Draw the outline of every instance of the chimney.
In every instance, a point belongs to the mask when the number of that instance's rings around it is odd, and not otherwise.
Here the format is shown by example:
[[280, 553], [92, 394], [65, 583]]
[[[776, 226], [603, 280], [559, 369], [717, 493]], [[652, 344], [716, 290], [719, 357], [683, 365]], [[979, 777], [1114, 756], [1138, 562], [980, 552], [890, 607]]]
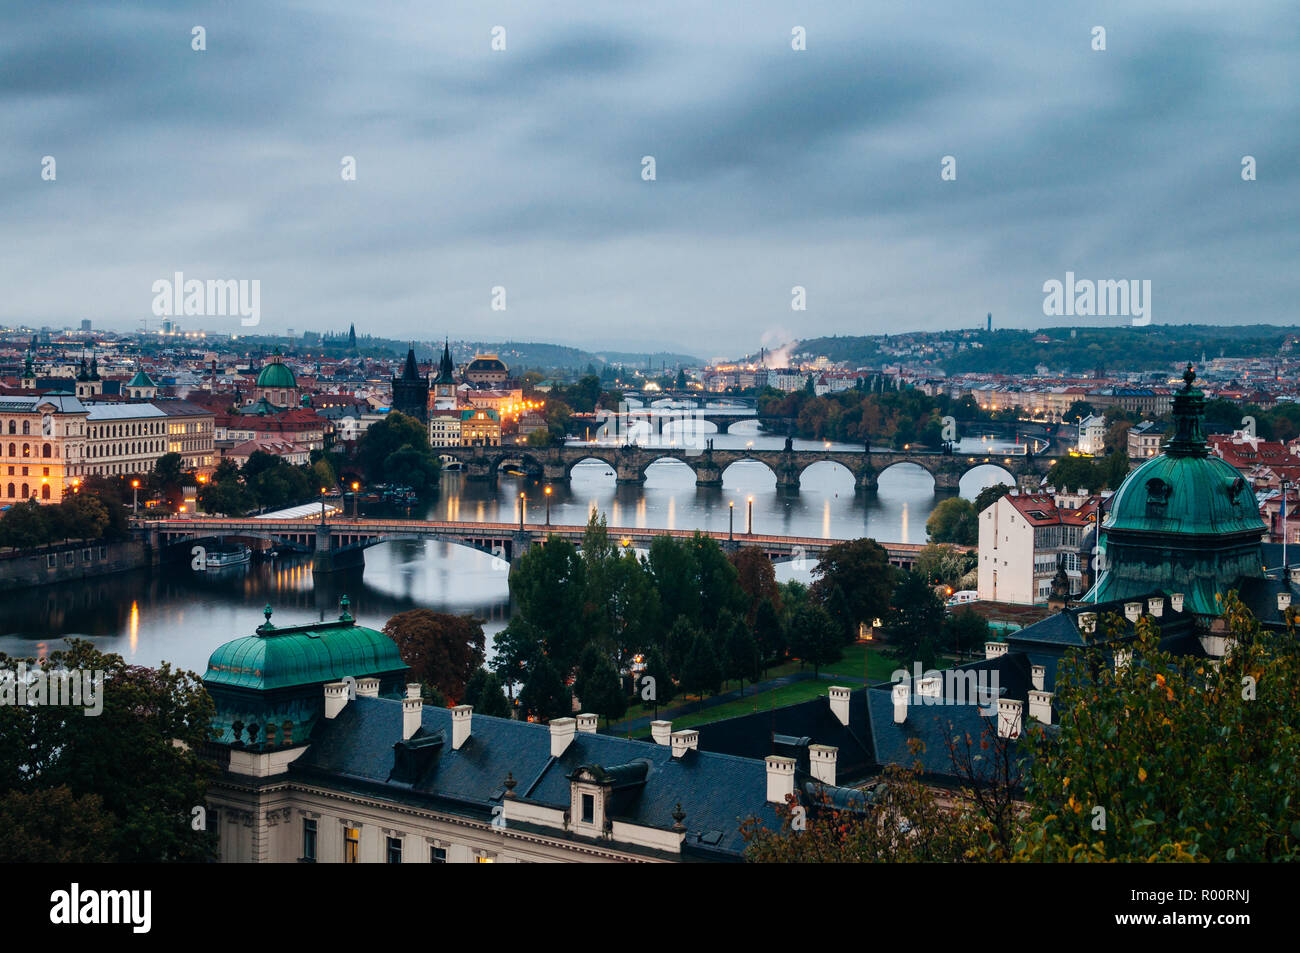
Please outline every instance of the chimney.
[[1170, 593], [1170, 604], [1172, 612], [1180, 613], [1183, 611], [1184, 603], [1184, 593]]
[[1041, 664], [1031, 664], [1031, 679], [1033, 689], [1043, 691], [1045, 680], [1045, 665]]
[[553, 719], [549, 724], [551, 745], [551, 756], [558, 758], [565, 752], [573, 739], [576, 732], [576, 720], [571, 717]]
[[670, 744], [670, 738], [672, 731], [672, 722], [667, 720], [657, 720], [650, 723], [652, 739], [655, 744], [666, 746]]
[[901, 724], [906, 721], [909, 702], [910, 686], [907, 682], [894, 683], [891, 693], [893, 705], [893, 720], [895, 724]]
[[672, 732], [670, 738], [673, 759], [680, 759], [689, 750], [697, 750], [698, 742], [698, 731], [692, 729]]
[[1028, 692], [1029, 714], [1032, 719], [1044, 724], [1051, 724], [1053, 693], [1040, 690], [1032, 690]]
[[598, 715], [589, 713], [581, 713], [576, 716], [577, 728], [577, 732], [590, 733], [596, 733], [598, 725]]
[[838, 747], [817, 744], [809, 745], [810, 772], [815, 779], [828, 786], [836, 786], [836, 768], [838, 751]]
[[1019, 737], [1021, 729], [1024, 703], [1020, 700], [1003, 698], [998, 700], [998, 716], [997, 731], [1000, 738], [1014, 739]]
[[829, 690], [829, 702], [832, 713], [842, 725], [848, 726], [849, 720], [850, 689], [842, 686], [832, 686]]
[[942, 677], [936, 672], [926, 672], [916, 684], [916, 696], [921, 697], [939, 699], [942, 695]]
[[796, 762], [793, 758], [775, 755], [766, 756], [767, 801], [776, 804], [785, 804], [788, 796], [794, 794], [794, 774]]
[[1289, 572], [1290, 574], [1290, 579], [1293, 584], [1300, 585], [1300, 566], [1290, 568]]
[[356, 695], [364, 697], [379, 697], [380, 680], [375, 677], [366, 677], [356, 681]]
[[1277, 607], [1279, 612], [1284, 612], [1291, 606], [1292, 596], [1290, 591], [1277, 593]]
[[1128, 621], [1135, 623], [1141, 617], [1143, 606], [1141, 602], [1127, 602], [1125, 605], [1125, 615]]
[[403, 740], [409, 740], [420, 727], [422, 718], [422, 702], [419, 683], [408, 683], [406, 689], [406, 697], [402, 701], [403, 726], [402, 731]]
[[1091, 635], [1095, 633], [1097, 620], [1097, 613], [1093, 612], [1085, 612], [1078, 615], [1078, 627], [1080, 632], [1087, 635]]
[[346, 682], [335, 682], [324, 685], [325, 701], [325, 709], [324, 714], [326, 719], [333, 719], [340, 713], [347, 704], [348, 696], [348, 687]]
[[471, 736], [473, 707], [469, 705], [460, 705], [451, 709], [452, 715], [452, 750], [459, 750]]
[[1156, 618], [1161, 618], [1163, 614], [1164, 601], [1163, 597], [1153, 597], [1148, 600], [1148, 610], [1151, 615]]
[[1006, 654], [1008, 647], [1005, 642], [994, 641], [990, 640], [985, 642], [986, 659], [991, 659], [999, 657]]
[[1132, 652], [1126, 649], [1120, 649], [1115, 651], [1114, 656], [1114, 668], [1117, 673], [1127, 668], [1131, 660]]

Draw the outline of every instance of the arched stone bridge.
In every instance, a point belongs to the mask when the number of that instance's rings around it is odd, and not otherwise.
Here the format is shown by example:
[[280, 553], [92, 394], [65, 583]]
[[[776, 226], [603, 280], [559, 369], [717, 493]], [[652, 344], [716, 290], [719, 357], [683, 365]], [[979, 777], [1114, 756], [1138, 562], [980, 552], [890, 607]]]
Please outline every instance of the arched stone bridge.
[[962, 475], [979, 466], [995, 465], [1007, 472], [1022, 489], [1037, 489], [1040, 479], [1060, 457], [1023, 455], [1015, 456], [950, 454], [940, 452], [875, 450], [803, 450], [785, 449], [763, 450], [754, 448], [714, 449], [710, 440], [702, 450], [673, 447], [586, 445], [539, 449], [519, 446], [437, 448], [442, 459], [462, 462], [469, 479], [495, 480], [502, 466], [513, 463], [546, 482], [568, 481], [574, 465], [593, 458], [611, 467], [619, 484], [638, 485], [644, 482], [648, 468], [658, 460], [678, 460], [694, 470], [697, 487], [721, 487], [724, 470], [739, 461], [755, 461], [765, 465], [775, 474], [778, 489], [797, 490], [803, 473], [813, 465], [829, 461], [841, 465], [853, 475], [856, 490], [875, 493], [881, 472], [904, 462], [922, 467], [933, 476], [937, 491], [957, 492]]

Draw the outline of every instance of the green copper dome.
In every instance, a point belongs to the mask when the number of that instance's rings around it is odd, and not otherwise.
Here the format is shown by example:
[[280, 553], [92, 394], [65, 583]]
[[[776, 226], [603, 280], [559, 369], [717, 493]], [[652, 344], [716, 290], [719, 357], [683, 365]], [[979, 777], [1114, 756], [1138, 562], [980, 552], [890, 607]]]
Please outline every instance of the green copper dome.
[[236, 639], [219, 646], [210, 657], [204, 680], [206, 684], [263, 690], [336, 682], [347, 676], [358, 678], [401, 671], [407, 669], [394, 642], [381, 632], [357, 625], [346, 612], [339, 621], [278, 629], [269, 623], [269, 606], [267, 624], [258, 627], [256, 635]]
[[126, 386], [133, 388], [139, 387], [150, 388], [156, 386], [147, 374], [140, 368]]
[[1128, 475], [1111, 501], [1103, 527], [1107, 531], [1123, 530], [1187, 534], [1228, 534], [1240, 532], [1262, 533], [1266, 528], [1260, 517], [1254, 493], [1239, 472], [1225, 461], [1215, 456], [1173, 456], [1165, 454], [1148, 461]]
[[256, 382], [258, 388], [292, 389], [296, 387], [296, 381], [293, 374], [277, 354], [260, 372]]

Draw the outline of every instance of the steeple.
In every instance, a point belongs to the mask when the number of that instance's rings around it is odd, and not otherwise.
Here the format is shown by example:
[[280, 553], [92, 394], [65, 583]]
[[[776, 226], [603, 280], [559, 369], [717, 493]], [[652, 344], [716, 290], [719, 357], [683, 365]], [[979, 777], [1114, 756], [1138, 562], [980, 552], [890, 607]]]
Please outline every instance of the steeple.
[[1172, 457], [1206, 457], [1208, 453], [1203, 424], [1205, 400], [1203, 392], [1193, 387], [1195, 372], [1190, 362], [1183, 376], [1185, 386], [1176, 392], [1173, 399], [1174, 435], [1165, 448], [1165, 453]]
[[449, 348], [449, 339], [445, 338], [444, 351], [440, 361], [438, 374], [435, 380], [436, 383], [450, 383], [454, 382], [454, 374], [455, 370]]
[[413, 342], [411, 342], [408, 352], [402, 377], [402, 381], [418, 381], [420, 376], [413, 347]]

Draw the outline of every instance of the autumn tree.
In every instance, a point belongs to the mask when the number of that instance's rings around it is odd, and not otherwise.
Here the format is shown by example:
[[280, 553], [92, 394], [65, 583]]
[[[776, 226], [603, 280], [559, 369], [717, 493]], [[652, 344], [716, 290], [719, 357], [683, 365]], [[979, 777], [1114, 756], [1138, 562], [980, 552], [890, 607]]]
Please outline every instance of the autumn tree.
[[388, 620], [383, 630], [397, 645], [404, 662], [411, 667], [413, 676], [422, 683], [436, 687], [448, 701], [454, 704], [464, 696], [467, 682], [485, 659], [485, 638], [481, 620], [468, 615], [457, 616], [426, 609], [416, 609], [396, 614]]
[[931, 513], [926, 523], [926, 529], [932, 541], [940, 543], [952, 543], [965, 546], [972, 546], [978, 544], [978, 514], [973, 504], [961, 497], [951, 497], [941, 501]]
[[[861, 623], [870, 626], [888, 608], [897, 570], [890, 566], [887, 551], [874, 540], [864, 538], [835, 544], [823, 553], [812, 573], [814, 578], [809, 594], [828, 609], [835, 607], [841, 615], [834, 620], [848, 639], [855, 636]], [[838, 589], [843, 599], [832, 599], [832, 592]]]
[[909, 572], [902, 576], [893, 594], [892, 603], [883, 620], [882, 635], [888, 644], [887, 654], [906, 667], [917, 661], [926, 669], [932, 668], [937, 658], [945, 612], [944, 605], [927, 580], [917, 573]]

